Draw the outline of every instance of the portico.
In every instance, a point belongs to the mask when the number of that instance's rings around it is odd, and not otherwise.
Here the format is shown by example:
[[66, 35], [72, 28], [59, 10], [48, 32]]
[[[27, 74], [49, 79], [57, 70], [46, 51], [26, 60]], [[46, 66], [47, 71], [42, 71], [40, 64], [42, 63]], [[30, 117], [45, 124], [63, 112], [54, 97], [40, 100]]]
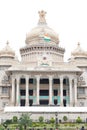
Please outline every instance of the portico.
[[77, 97], [76, 93], [77, 89], [77, 83], [76, 79], [74, 75], [71, 76], [71, 75], [60, 74], [60, 76], [56, 75], [56, 76], [50, 72], [46, 74], [45, 76], [43, 72], [39, 75], [38, 76], [38, 72], [36, 75], [33, 75], [33, 73], [29, 74], [19, 74], [12, 76], [12, 104], [18, 106], [31, 106], [43, 105], [50, 106], [48, 105], [61, 106], [76, 106], [77, 101]]

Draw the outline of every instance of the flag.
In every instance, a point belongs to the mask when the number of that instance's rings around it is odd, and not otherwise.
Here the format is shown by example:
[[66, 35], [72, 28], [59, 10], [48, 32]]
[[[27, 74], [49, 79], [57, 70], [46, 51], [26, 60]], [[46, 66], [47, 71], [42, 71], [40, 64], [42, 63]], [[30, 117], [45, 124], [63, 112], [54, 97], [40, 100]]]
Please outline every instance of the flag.
[[44, 40], [47, 42], [51, 41], [51, 40], [48, 34], [44, 34]]

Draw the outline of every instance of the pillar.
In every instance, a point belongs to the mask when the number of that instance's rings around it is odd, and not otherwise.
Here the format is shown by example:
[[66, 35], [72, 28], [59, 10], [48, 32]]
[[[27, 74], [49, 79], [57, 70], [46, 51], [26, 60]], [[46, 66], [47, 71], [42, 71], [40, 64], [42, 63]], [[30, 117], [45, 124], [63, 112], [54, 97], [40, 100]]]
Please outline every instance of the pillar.
[[20, 93], [19, 89], [20, 77], [17, 77], [17, 93], [16, 97], [17, 95], [16, 101], [16, 105], [19, 106], [20, 106]]
[[25, 103], [26, 101], [26, 106], [29, 106], [29, 78], [30, 77], [26, 76], [26, 99]]
[[49, 76], [49, 105], [52, 105], [52, 76]]
[[15, 103], [15, 80], [13, 76], [12, 78], [12, 104], [14, 107]]
[[73, 106], [72, 101], [72, 79], [70, 77], [69, 81], [69, 85], [70, 89], [69, 88], [70, 92], [69, 91], [70, 94], [70, 106]]
[[77, 79], [74, 79], [74, 91], [75, 97], [74, 95], [75, 99], [75, 106], [77, 106]]
[[40, 85], [40, 76], [35, 77], [37, 78], [37, 99], [36, 104], [39, 105], [39, 91], [40, 87], [39, 89]]
[[61, 100], [60, 106], [63, 106], [63, 77], [60, 77], [60, 102]]

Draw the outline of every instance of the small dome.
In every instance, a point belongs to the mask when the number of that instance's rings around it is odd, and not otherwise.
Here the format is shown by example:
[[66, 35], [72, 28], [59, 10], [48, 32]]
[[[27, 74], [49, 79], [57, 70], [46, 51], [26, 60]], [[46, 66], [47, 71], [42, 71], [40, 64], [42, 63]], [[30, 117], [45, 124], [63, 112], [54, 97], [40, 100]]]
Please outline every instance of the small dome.
[[9, 57], [14, 58], [15, 56], [15, 52], [10, 48], [8, 40], [5, 47], [6, 48], [3, 48], [0, 52], [0, 57]]
[[87, 57], [87, 52], [83, 50], [80, 46], [80, 43], [78, 41], [77, 47], [71, 54], [72, 56], [77, 57]]
[[59, 43], [59, 41], [58, 34], [52, 29], [48, 27], [46, 22], [45, 17], [46, 11], [45, 13], [42, 9], [42, 11], [39, 11], [39, 15], [40, 19], [39, 18], [38, 26], [32, 29], [31, 32], [26, 35], [26, 42], [25, 40], [26, 44], [29, 44], [34, 43], [34, 40], [36, 44], [39, 40], [43, 40], [46, 34], [50, 39], [52, 43], [53, 42], [57, 44]]

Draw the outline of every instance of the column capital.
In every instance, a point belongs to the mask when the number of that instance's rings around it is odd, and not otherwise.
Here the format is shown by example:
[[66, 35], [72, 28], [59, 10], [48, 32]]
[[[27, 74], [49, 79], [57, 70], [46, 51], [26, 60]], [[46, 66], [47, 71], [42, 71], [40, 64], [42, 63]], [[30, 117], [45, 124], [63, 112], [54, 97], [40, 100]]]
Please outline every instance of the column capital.
[[70, 84], [72, 82], [73, 78], [70, 77], [69, 80]]
[[74, 81], [75, 85], [77, 83], [77, 79], [75, 77]]
[[63, 76], [61, 76], [59, 77], [62, 82], [63, 80]]
[[40, 80], [40, 75], [37, 75], [35, 76], [37, 80]]
[[25, 78], [28, 79], [29, 79], [30, 75], [25, 75]]
[[18, 84], [19, 84], [20, 78], [20, 76], [18, 76], [16, 77], [17, 83]]
[[63, 82], [63, 76], [60, 76], [60, 82]]
[[20, 77], [22, 76], [18, 75], [17, 74], [16, 79], [20, 79]]
[[50, 78], [48, 79], [52, 81], [53, 77], [53, 75], [49, 75], [48, 77]]

